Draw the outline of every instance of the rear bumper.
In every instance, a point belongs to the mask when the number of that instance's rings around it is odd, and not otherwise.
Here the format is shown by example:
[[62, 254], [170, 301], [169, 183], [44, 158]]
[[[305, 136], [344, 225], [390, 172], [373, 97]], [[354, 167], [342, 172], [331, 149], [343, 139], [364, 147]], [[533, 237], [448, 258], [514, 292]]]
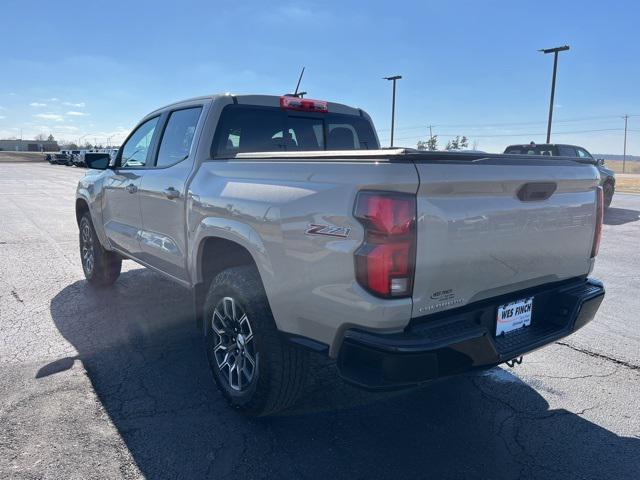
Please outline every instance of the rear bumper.
[[[445, 312], [413, 319], [403, 333], [384, 334], [353, 329], [346, 332], [338, 357], [338, 369], [343, 379], [365, 388], [393, 388], [413, 385], [475, 369], [492, 367], [518, 357], [573, 333], [593, 319], [604, 297], [605, 291], [601, 282], [593, 279], [575, 279], [570, 281], [533, 288], [479, 302]], [[497, 306], [528, 296], [535, 296], [531, 325], [499, 337], [495, 337]]]

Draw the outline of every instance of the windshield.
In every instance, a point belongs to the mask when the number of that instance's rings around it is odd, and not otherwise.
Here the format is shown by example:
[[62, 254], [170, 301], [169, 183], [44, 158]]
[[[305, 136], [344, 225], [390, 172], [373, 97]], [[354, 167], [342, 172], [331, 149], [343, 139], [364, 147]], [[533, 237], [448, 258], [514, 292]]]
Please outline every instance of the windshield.
[[371, 124], [365, 117], [332, 113], [289, 112], [275, 107], [264, 107], [240, 105], [229, 105], [223, 110], [214, 141], [212, 152], [213, 156], [232, 156], [238, 153], [252, 152], [283, 151], [353, 150], [368, 149], [378, 149], [379, 145]]

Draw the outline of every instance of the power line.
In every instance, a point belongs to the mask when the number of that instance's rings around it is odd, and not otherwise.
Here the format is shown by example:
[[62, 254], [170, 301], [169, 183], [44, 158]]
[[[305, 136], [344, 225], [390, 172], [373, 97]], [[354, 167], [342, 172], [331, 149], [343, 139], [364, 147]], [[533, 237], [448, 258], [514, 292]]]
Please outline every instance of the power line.
[[[476, 138], [488, 138], [511, 137], [519, 137], [524, 136], [524, 137], [545, 135], [545, 132], [537, 132], [533, 133], [529, 132], [529, 133], [499, 134], [488, 135], [484, 134], [478, 135], [469, 135], [469, 137]], [[601, 129], [581, 130], [556, 132], [556, 135], [589, 133], [606, 132], [611, 132], [613, 131], [622, 132], [623, 128], [610, 128], [608, 129]], [[450, 137], [463, 136], [458, 133], [454, 134], [450, 133], [438, 133], [438, 137]], [[396, 138], [398, 140], [405, 140], [424, 137], [421, 135], [416, 136]], [[636, 130], [627, 130], [631, 132]]]
[[[431, 124], [432, 127], [457, 128], [492, 127], [527, 125], [542, 125], [548, 123], [543, 121], [524, 121], [522, 122], [487, 123], [471, 124]], [[621, 118], [619, 115], [604, 115], [600, 116], [592, 116], [571, 118], [567, 119], [555, 120], [554, 123], [568, 123], [595, 120], [610, 119], [612, 120]], [[429, 125], [427, 124], [423, 124], [421, 125], [414, 125], [402, 127], [396, 127], [395, 130], [404, 130], [423, 129]], [[640, 114], [628, 115], [630, 117], [640, 116]], [[389, 129], [379, 129], [379, 131], [389, 131]]]

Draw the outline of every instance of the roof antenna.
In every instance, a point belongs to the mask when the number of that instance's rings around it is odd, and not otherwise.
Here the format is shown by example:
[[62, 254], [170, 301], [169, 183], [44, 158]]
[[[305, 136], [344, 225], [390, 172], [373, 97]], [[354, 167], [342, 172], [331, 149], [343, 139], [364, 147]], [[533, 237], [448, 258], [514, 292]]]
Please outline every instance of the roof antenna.
[[295, 91], [292, 95], [294, 97], [303, 98], [303, 96], [308, 92], [298, 92], [299, 87], [304, 74], [305, 69], [304, 65], [303, 67], [298, 80]]

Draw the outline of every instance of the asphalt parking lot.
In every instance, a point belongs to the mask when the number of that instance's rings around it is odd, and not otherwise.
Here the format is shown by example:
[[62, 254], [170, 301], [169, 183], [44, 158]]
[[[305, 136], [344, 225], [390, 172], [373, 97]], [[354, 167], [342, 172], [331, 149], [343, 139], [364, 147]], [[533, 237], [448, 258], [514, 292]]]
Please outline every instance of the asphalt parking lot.
[[292, 410], [273, 418], [249, 420], [229, 410], [213, 385], [189, 311], [189, 293], [129, 261], [115, 288], [100, 292], [90, 289], [84, 281], [78, 253], [74, 206], [75, 185], [83, 170], [45, 164], [0, 163], [0, 478], [8, 478], [270, 478], [549, 478], [639, 479], [640, 470], [640, 195], [617, 194], [606, 216], [603, 240], [594, 276], [604, 280], [608, 293], [595, 321], [575, 335], [525, 357], [523, 365], [463, 376], [406, 392], [375, 394], [359, 391], [339, 381], [331, 364], [318, 361], [302, 401]]

